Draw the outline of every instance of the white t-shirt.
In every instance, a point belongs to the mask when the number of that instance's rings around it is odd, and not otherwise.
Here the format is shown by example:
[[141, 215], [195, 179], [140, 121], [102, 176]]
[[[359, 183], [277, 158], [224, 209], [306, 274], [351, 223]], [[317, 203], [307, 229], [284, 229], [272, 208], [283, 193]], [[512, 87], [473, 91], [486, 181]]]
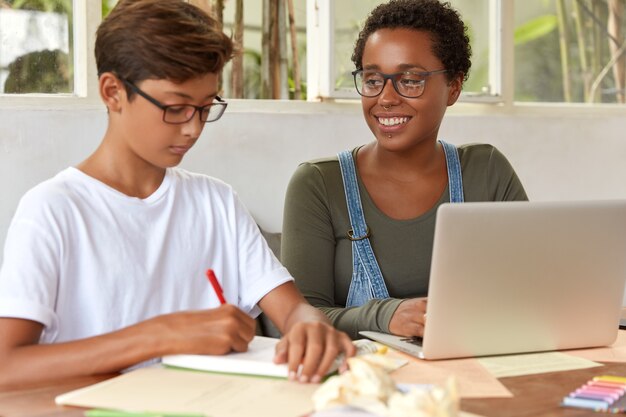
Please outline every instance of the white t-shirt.
[[212, 267], [223, 288], [225, 299], [253, 317], [259, 314], [258, 301], [272, 289], [292, 279], [288, 272], [272, 254], [255, 223], [230, 186], [216, 179], [175, 168], [168, 169], [160, 187], [146, 199], [129, 197], [74, 168], [69, 168], [27, 192], [21, 200], [8, 231], [0, 277], [0, 317], [26, 318], [45, 325], [41, 343], [69, 341], [110, 332], [165, 313], [217, 307], [219, 302], [205, 275], [207, 269]]

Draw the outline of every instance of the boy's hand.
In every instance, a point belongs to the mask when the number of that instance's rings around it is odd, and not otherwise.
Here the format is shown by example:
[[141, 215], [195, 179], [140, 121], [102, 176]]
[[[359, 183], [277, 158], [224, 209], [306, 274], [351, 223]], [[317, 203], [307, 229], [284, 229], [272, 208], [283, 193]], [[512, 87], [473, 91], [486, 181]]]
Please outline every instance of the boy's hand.
[[160, 325], [164, 325], [165, 329], [156, 333], [161, 339], [167, 338], [169, 342], [168, 354], [176, 353], [187, 354], [206, 354], [217, 355], [226, 354], [232, 351], [242, 352], [247, 350], [248, 345], [255, 335], [256, 321], [235, 306], [229, 304], [225, 304], [217, 308], [198, 311], [187, 311], [160, 316], [153, 319]]
[[394, 313], [389, 324], [389, 330], [392, 334], [401, 336], [412, 337], [414, 336], [423, 337], [426, 319], [427, 298], [416, 298], [404, 300]]
[[235, 306], [226, 304], [214, 309], [180, 312], [162, 315], [116, 331], [88, 338], [62, 343], [38, 344], [44, 326], [36, 322], [22, 319], [0, 318], [0, 391], [6, 388], [29, 383], [54, 380], [83, 375], [92, 375], [112, 373], [150, 359], [170, 354], [225, 354], [232, 351], [246, 351], [255, 333], [255, 321]]
[[[320, 382], [339, 354], [343, 353], [344, 358], [341, 368], [346, 369], [345, 357], [355, 356], [356, 348], [346, 334], [337, 330], [329, 324], [319, 321], [300, 322], [293, 325], [290, 330], [281, 340], [276, 348], [275, 363], [288, 363], [290, 380], [298, 380], [302, 382], [311, 382], [316, 383]], [[300, 374], [297, 373], [302, 363]]]

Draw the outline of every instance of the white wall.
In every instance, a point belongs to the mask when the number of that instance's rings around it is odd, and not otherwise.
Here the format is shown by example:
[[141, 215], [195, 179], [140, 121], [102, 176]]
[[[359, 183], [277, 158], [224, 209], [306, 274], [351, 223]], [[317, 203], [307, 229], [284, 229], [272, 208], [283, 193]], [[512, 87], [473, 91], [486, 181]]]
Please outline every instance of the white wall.
[[[532, 200], [626, 198], [626, 110], [608, 107], [604, 110], [579, 108], [575, 109], [528, 108], [504, 109], [466, 105], [458, 105], [444, 119], [440, 137], [457, 144], [469, 142], [488, 142], [494, 144], [510, 159]], [[352, 104], [286, 103], [267, 104], [241, 101], [232, 103], [222, 120], [206, 127], [202, 137], [183, 163], [184, 167], [218, 177], [232, 184], [262, 226], [272, 231], [280, 230], [284, 193], [289, 178], [299, 162], [317, 157], [326, 156], [371, 140], [371, 134], [362, 120], [360, 107]], [[51, 110], [0, 108], [0, 240], [4, 241], [7, 227], [20, 196], [29, 188], [69, 165], [78, 163], [96, 147], [106, 125], [106, 113], [100, 105], [81, 109]]]

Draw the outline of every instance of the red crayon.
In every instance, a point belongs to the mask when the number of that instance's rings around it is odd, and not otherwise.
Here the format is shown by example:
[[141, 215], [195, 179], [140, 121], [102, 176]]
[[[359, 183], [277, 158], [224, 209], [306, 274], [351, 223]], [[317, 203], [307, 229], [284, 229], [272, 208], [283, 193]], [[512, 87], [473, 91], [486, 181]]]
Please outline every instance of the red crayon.
[[620, 396], [624, 394], [624, 389], [616, 387], [609, 387], [602, 385], [598, 385], [589, 383], [578, 389], [583, 390], [595, 390], [605, 392], [610, 392], [612, 393]]
[[574, 391], [574, 394], [577, 396], [594, 395], [601, 396], [605, 398], [610, 398], [616, 400], [621, 396], [618, 392], [604, 390], [600, 389], [585, 388], [581, 388]]
[[588, 382], [588, 385], [595, 386], [601, 386], [611, 388], [622, 389], [620, 390], [626, 391], [626, 385], [622, 383], [608, 381], [596, 380], [592, 380]]
[[207, 277], [213, 288], [220, 302], [221, 305], [226, 304], [226, 301], [223, 295], [223, 291], [212, 269], [208, 269], [206, 273]]

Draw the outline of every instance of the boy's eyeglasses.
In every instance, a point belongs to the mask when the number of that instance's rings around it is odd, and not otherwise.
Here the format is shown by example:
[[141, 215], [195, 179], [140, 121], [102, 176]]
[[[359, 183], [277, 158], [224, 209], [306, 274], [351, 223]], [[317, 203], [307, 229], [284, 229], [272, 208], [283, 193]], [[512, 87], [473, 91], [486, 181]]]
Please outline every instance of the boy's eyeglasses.
[[357, 91], [361, 96], [368, 97], [375, 97], [381, 94], [387, 81], [391, 80], [393, 86], [396, 92], [400, 95], [407, 98], [419, 98], [424, 92], [427, 77], [435, 74], [448, 72], [450, 70], [444, 69], [425, 72], [419, 72], [407, 71], [389, 74], [376, 71], [366, 70], [357, 70], [352, 72]]
[[223, 114], [228, 104], [219, 96], [214, 97], [217, 102], [204, 106], [197, 106], [189, 104], [181, 104], [165, 105], [160, 102], [143, 91], [131, 82], [119, 77], [118, 78], [128, 86], [136, 93], [163, 110], [163, 116], [162, 120], [166, 123], [171, 124], [183, 124], [189, 122], [195, 115], [198, 111], [201, 122], [205, 123], [217, 121]]

